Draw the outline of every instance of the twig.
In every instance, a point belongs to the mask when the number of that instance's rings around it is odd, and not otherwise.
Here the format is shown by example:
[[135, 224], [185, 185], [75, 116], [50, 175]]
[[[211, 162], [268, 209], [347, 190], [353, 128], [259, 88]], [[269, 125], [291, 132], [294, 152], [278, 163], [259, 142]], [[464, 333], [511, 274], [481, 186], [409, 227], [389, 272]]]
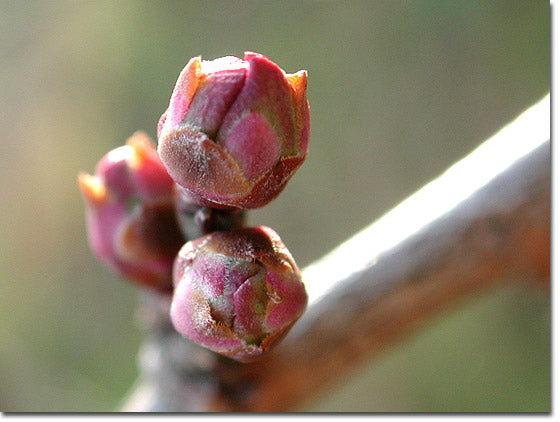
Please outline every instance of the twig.
[[406, 334], [437, 311], [450, 308], [461, 299], [519, 275], [539, 281], [543, 287], [550, 278], [550, 101], [548, 95], [467, 157], [370, 226], [343, 244], [326, 257], [304, 270], [304, 277], [311, 300], [309, 308], [284, 341], [267, 358], [252, 364], [240, 364], [210, 354], [180, 338], [166, 323], [166, 305], [156, 301], [161, 310], [144, 349], [143, 374], [136, 389], [122, 409], [126, 411], [289, 411], [300, 405], [359, 362], [378, 353]]

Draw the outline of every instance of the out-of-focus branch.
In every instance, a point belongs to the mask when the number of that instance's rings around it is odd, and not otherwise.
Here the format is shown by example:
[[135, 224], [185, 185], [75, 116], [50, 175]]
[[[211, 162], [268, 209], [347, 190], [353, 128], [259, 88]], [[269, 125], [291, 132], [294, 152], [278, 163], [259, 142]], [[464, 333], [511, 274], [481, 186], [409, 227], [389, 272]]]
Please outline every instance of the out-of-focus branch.
[[518, 276], [531, 279], [546, 287], [550, 277], [550, 99], [546, 97], [460, 162], [373, 224], [343, 244], [323, 259], [305, 269], [304, 277], [311, 299], [309, 308], [284, 341], [267, 357], [256, 363], [242, 364], [207, 354], [178, 337], [165, 323], [165, 305], [161, 305], [160, 317], [145, 348], [143, 368], [150, 368], [122, 410], [130, 411], [289, 411], [300, 405], [362, 360], [378, 353], [406, 334], [437, 311], [451, 308], [461, 299]]

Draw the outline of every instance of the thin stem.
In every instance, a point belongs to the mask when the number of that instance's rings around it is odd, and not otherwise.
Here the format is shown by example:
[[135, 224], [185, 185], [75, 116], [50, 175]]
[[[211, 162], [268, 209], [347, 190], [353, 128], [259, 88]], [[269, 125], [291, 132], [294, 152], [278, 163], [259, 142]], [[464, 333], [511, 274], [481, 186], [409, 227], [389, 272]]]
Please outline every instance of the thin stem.
[[184, 234], [189, 240], [193, 240], [207, 234], [217, 231], [228, 231], [243, 227], [245, 225], [246, 213], [244, 209], [221, 209], [213, 208], [209, 206], [201, 205], [194, 201], [187, 191], [178, 185], [176, 185], [175, 205], [178, 222]]

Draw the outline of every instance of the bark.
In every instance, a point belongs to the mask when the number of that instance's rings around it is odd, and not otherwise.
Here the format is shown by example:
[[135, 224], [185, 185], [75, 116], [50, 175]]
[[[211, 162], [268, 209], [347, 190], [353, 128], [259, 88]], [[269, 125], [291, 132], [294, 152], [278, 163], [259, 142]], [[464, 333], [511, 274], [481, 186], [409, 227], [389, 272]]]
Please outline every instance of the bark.
[[121, 410], [130, 411], [290, 411], [316, 395], [320, 390], [365, 359], [379, 353], [438, 312], [455, 306], [463, 299], [503, 283], [521, 279], [534, 281], [537, 287], [548, 289], [550, 276], [550, 101], [548, 95], [467, 157], [376, 222], [353, 237], [325, 257], [304, 270], [303, 275], [310, 297], [310, 307], [282, 343], [269, 355], [257, 363], [241, 364], [218, 356], [182, 339], [169, 325], [166, 299], [149, 297], [144, 308], [148, 336], [141, 355], [141, 378]]

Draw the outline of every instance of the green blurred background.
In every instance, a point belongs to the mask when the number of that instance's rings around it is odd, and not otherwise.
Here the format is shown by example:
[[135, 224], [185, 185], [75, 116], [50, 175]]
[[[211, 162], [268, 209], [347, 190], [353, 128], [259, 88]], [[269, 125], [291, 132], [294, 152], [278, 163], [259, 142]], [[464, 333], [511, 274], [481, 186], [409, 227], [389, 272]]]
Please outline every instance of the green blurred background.
[[[116, 408], [136, 376], [136, 352], [142, 337], [133, 320], [138, 296], [136, 288], [116, 278], [91, 256], [86, 242], [83, 205], [75, 178], [79, 171], [92, 172], [98, 159], [140, 128], [155, 136], [156, 122], [167, 105], [176, 78], [189, 57], [201, 54], [206, 60], [251, 50], [267, 55], [287, 71], [308, 70], [312, 125], [310, 157], [276, 202], [251, 214], [250, 223], [270, 225], [278, 232], [303, 268], [398, 203], [458, 160], [550, 90], [550, 4], [544, 1], [195, 1], [120, 1], [0, 1], [0, 121], [3, 137], [0, 147], [1, 206], [5, 217], [0, 222], [0, 411], [109, 411]], [[550, 411], [550, 297], [526, 287], [509, 287], [472, 300], [445, 313], [382, 356], [325, 389], [299, 410], [359, 411]]]

